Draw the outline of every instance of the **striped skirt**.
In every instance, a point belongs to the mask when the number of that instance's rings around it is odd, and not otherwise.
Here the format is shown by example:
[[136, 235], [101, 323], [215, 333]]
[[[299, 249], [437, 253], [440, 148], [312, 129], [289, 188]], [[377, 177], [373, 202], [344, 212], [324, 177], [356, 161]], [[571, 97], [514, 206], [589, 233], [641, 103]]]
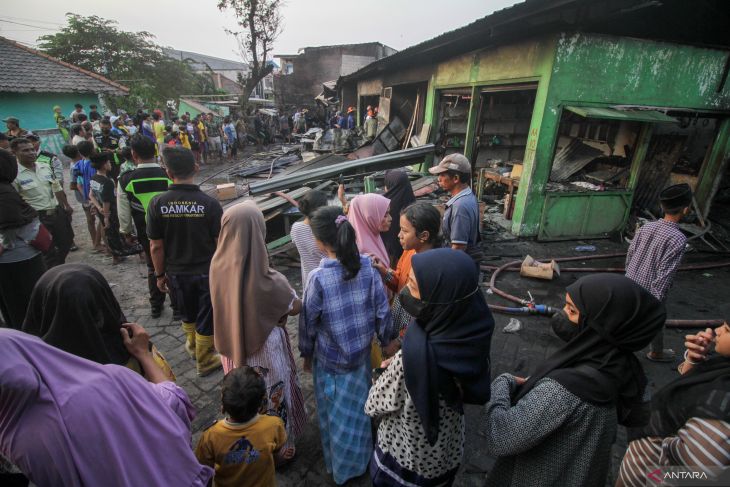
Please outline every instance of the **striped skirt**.
[[[247, 358], [245, 365], [257, 369], [264, 377], [267, 391], [266, 395], [267, 401], [266, 410], [261, 413], [279, 416], [284, 422], [289, 439], [287, 443], [291, 443], [303, 432], [307, 419], [307, 415], [303, 396], [297, 375], [295, 362], [286, 329], [278, 326], [272, 330], [263, 347]], [[225, 374], [237, 367], [232, 360], [225, 356], [221, 355], [221, 360]]]
[[320, 432], [326, 468], [328, 473], [332, 474], [336, 483], [341, 485], [351, 478], [358, 477], [366, 472], [373, 447], [370, 418], [363, 412], [368, 395], [370, 383], [368, 362], [348, 373], [333, 374], [320, 367], [315, 360], [313, 373], [314, 385]]

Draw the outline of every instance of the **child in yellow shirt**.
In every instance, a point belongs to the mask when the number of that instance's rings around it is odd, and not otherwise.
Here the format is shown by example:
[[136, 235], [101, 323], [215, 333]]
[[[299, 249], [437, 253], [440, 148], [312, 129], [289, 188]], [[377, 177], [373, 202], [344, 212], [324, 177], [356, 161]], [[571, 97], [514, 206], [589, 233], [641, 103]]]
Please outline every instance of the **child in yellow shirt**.
[[287, 437], [283, 421], [278, 417], [259, 414], [265, 400], [265, 380], [251, 367], [243, 366], [228, 373], [222, 382], [222, 410], [226, 418], [218, 421], [203, 432], [196, 448], [195, 454], [201, 464], [207, 465], [215, 469], [214, 487], [267, 487], [276, 485], [274, 456], [286, 442]]

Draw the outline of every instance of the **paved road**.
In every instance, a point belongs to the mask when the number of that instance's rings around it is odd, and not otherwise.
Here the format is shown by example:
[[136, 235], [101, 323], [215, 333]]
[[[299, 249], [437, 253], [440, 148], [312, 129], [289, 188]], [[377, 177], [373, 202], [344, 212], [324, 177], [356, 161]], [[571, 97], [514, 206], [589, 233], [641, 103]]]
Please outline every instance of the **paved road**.
[[[69, 262], [85, 262], [97, 268], [106, 276], [128, 319], [139, 323], [149, 330], [155, 344], [166, 357], [177, 376], [177, 383], [186, 390], [199, 413], [193, 424], [193, 445], [197, 441], [200, 431], [220, 416], [220, 391], [221, 371], [202, 379], [197, 377], [194, 363], [184, 351], [184, 336], [178, 324], [172, 321], [172, 314], [168, 305], [160, 319], [151, 318], [147, 297], [146, 266], [136, 258], [128, 258], [123, 264], [112, 266], [110, 257], [88, 252], [91, 247], [80, 207], [75, 212], [74, 226], [80, 250], [69, 255]], [[520, 318], [523, 328], [517, 334], [508, 334], [501, 331], [510, 318], [497, 315], [491, 354], [493, 376], [506, 372], [527, 376], [540, 361], [553, 352], [561, 343], [551, 332], [547, 320], [534, 317]], [[726, 298], [730, 274], [729, 270], [713, 270], [681, 274], [670, 294], [668, 306], [670, 316], [678, 318], [730, 317], [730, 304]], [[277, 477], [280, 487], [335, 485], [325, 472], [319, 440], [311, 376], [300, 371], [300, 377], [310, 420], [304, 433], [297, 443], [298, 454], [295, 462], [279, 471]], [[481, 486], [493, 460], [484, 453], [484, 438], [479, 425], [482, 407], [466, 407], [467, 427], [466, 456], [455, 486]], [[563, 274], [556, 282], [527, 281], [512, 273], [500, 278], [500, 288], [524, 297], [528, 288], [537, 300], [555, 306], [560, 305], [565, 286], [580, 276], [573, 273]], [[535, 242], [509, 241], [485, 243], [489, 254], [508, 256], [557, 256], [570, 255], [575, 243], [565, 242], [549, 244], [539, 244]], [[654, 389], [675, 377], [675, 364], [655, 364], [642, 360]], [[613, 468], [615, 472], [625, 448], [625, 435], [622, 430], [614, 448]], [[668, 331], [666, 345], [681, 351], [684, 331]], [[300, 270], [282, 266], [281, 271], [287, 276], [295, 289], [301, 290]], [[595, 241], [599, 252], [611, 252], [622, 249], [621, 245], [604, 241]], [[297, 333], [296, 319], [290, 318], [287, 327], [295, 348]], [[370, 485], [367, 476], [354, 480], [349, 485]], [[619, 265], [621, 260], [604, 262], [598, 261], [589, 265]], [[490, 302], [498, 302], [494, 296], [486, 296]], [[612, 485], [612, 480], [607, 478], [607, 485]], [[209, 171], [203, 170], [201, 178]]]

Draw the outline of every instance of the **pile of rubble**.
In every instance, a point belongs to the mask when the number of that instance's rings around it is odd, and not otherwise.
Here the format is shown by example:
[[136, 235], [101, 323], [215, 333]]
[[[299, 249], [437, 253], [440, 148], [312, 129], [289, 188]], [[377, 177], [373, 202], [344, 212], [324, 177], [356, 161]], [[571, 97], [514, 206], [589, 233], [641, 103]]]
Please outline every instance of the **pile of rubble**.
[[419, 172], [419, 165], [435, 150], [432, 144], [400, 150], [389, 151], [389, 147], [398, 147], [386, 142], [393, 136], [389, 129], [381, 131], [383, 137], [367, 143], [348, 153], [337, 153], [332, 150], [316, 149], [306, 143], [278, 145], [267, 151], [254, 153], [239, 163], [211, 175], [201, 182], [202, 189], [220, 200], [225, 208], [246, 199], [253, 199], [262, 211], [267, 223], [267, 244], [272, 255], [284, 254], [291, 248], [289, 232], [292, 223], [302, 217], [292, 201], [296, 202], [311, 189], [321, 190], [331, 195], [334, 204], [338, 187], [342, 184], [347, 195], [353, 196], [365, 192], [383, 191], [383, 177], [386, 170], [404, 167], [409, 173], [416, 196], [430, 198], [438, 186], [432, 176]]

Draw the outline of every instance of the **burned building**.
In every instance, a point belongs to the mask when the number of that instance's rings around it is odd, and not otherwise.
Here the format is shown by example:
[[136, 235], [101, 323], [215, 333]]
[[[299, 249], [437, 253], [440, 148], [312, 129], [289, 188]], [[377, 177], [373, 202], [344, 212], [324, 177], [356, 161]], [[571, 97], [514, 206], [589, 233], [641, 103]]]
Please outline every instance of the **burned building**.
[[383, 44], [376, 42], [369, 43], [311, 47], [304, 47], [298, 54], [290, 55], [281, 54], [273, 56], [280, 59], [280, 69], [274, 79], [274, 89], [276, 97], [278, 103], [288, 106], [311, 106], [314, 102], [314, 98], [322, 92], [324, 83], [335, 80], [342, 76], [356, 71], [364, 66], [393, 54], [395, 50]]
[[700, 215], [707, 216], [730, 157], [730, 41], [723, 1], [711, 0], [698, 3], [669, 0], [650, 2], [635, 0], [528, 0], [375, 62], [339, 79], [337, 88], [344, 105], [357, 105], [361, 116], [366, 105], [380, 106], [379, 127], [398, 116], [422, 142], [433, 142], [438, 148], [436, 159], [454, 151], [464, 153], [472, 162], [477, 190], [492, 184], [505, 187], [505, 213], [514, 234], [547, 240], [599, 237], [624, 229], [631, 214], [656, 214], [658, 192], [669, 183], [686, 182], [694, 188]]

